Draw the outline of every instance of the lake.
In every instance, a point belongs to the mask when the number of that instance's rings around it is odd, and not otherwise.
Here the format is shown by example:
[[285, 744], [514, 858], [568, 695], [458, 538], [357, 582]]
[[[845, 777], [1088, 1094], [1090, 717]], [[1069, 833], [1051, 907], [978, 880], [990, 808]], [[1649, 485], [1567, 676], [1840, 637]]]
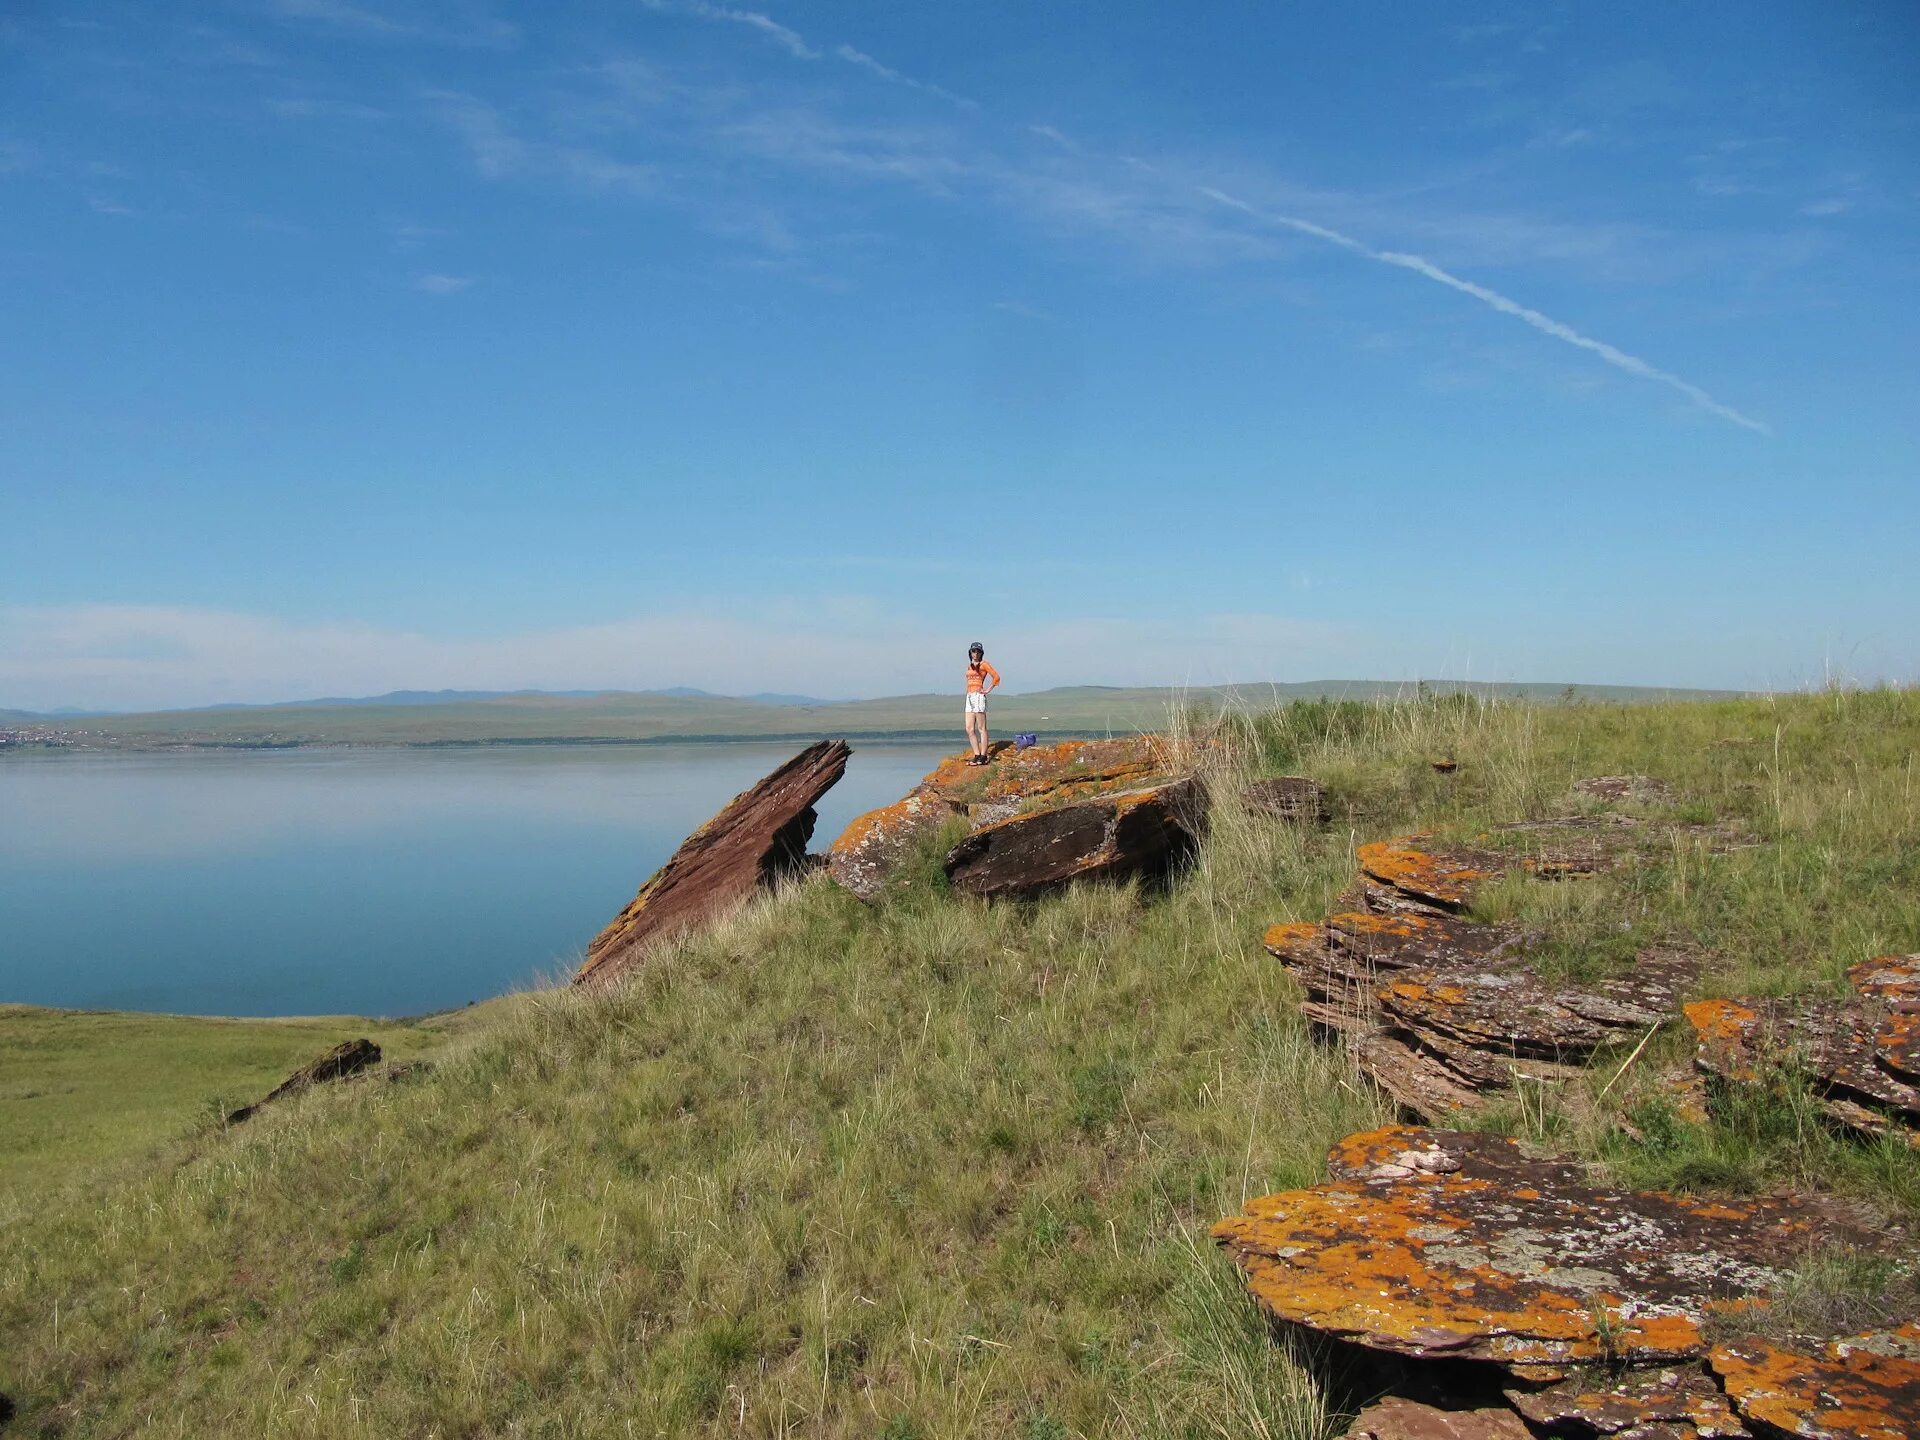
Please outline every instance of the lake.
[[[0, 1002], [244, 1016], [338, 1013], [397, 1016], [450, 1008], [572, 969], [589, 940], [694, 828], [801, 747], [787, 742], [413, 750], [379, 749], [140, 753], [19, 753], [0, 757]], [[821, 802], [813, 849], [823, 849], [854, 815], [902, 796], [952, 745], [858, 744], [844, 779]]]

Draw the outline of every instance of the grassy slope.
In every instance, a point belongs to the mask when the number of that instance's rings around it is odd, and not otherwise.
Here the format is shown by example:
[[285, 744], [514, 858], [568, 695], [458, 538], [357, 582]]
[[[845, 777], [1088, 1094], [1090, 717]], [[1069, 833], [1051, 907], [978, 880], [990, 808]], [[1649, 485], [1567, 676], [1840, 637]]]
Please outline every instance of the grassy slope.
[[90, 1012], [0, 1004], [0, 1196], [43, 1193], [77, 1177], [131, 1168], [151, 1160], [157, 1143], [269, 1091], [298, 1065], [346, 1039], [364, 1035], [378, 1043], [389, 1060], [412, 1059], [437, 1049], [466, 1018], [461, 1014], [412, 1024], [368, 1021], [352, 1017], [306, 1017], [282, 1020], [234, 1020], [162, 1015]]
[[[1198, 870], [1166, 900], [1087, 890], [1023, 909], [963, 903], [928, 883], [871, 912], [817, 879], [659, 960], [617, 997], [531, 996], [506, 1003], [417, 1086], [313, 1094], [228, 1136], [200, 1133], [177, 1168], [57, 1208], [0, 1200], [0, 1387], [19, 1403], [22, 1434], [335, 1435], [1320, 1435], [1325, 1424], [1311, 1379], [1268, 1339], [1230, 1273], [1195, 1235], [1250, 1194], [1314, 1179], [1330, 1139], [1381, 1118], [1380, 1103], [1300, 1026], [1288, 983], [1257, 945], [1266, 922], [1320, 916], [1351, 877], [1351, 841], [1427, 823], [1457, 829], [1565, 811], [1572, 777], [1632, 770], [1667, 776], [1701, 812], [1740, 815], [1772, 843], [1711, 861], [1684, 848], [1631, 875], [1503, 890], [1490, 904], [1542, 919], [1604, 962], [1626, 917], [1636, 939], [1694, 940], [1723, 958], [1702, 988], [1824, 989], [1867, 954], [1920, 948], [1920, 694], [1871, 694], [1672, 707], [1303, 707], [1256, 724], [1236, 769], [1320, 774], [1349, 818], [1310, 836], [1225, 812]], [[1829, 1140], [1790, 1093], [1701, 1129], [1673, 1118], [1645, 1058], [1601, 1104], [1592, 1086], [1493, 1121], [1612, 1161], [1639, 1181], [1744, 1188], [1800, 1179], [1920, 1216], [1920, 1156]], [[1424, 763], [1439, 752], [1462, 762], [1449, 778]]]
[[[72, 725], [146, 743], [462, 743], [592, 739], [729, 738], [926, 733], [951, 734], [956, 727], [957, 695], [919, 695], [821, 705], [776, 705], [725, 698], [614, 693], [586, 696], [528, 695], [424, 705], [283, 706], [173, 712], [81, 719]], [[994, 724], [1003, 731], [1044, 730], [1054, 734], [1123, 733], [1165, 727], [1175, 706], [1267, 705], [1324, 694], [1376, 699], [1408, 693], [1412, 687], [1366, 680], [1176, 692], [1170, 690], [1078, 687], [996, 697]], [[1552, 685], [1469, 686], [1465, 688], [1519, 698], [1554, 699], [1572, 688]], [[1625, 702], [1656, 697], [1661, 691], [1605, 686], [1579, 689], [1588, 698]], [[1708, 698], [1716, 692], [1679, 692], [1681, 698]]]

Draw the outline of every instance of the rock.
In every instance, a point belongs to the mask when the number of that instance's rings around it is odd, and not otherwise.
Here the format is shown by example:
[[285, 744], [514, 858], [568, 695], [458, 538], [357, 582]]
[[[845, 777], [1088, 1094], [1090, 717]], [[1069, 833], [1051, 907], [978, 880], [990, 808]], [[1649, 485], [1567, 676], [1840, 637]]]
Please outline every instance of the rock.
[[1326, 822], [1323, 787], [1317, 782], [1304, 777], [1283, 776], [1259, 779], [1245, 786], [1241, 792], [1243, 803], [1252, 811], [1303, 824], [1322, 824]]
[[1572, 785], [1574, 793], [1610, 804], [1632, 801], [1644, 803], [1668, 803], [1672, 798], [1672, 790], [1665, 781], [1640, 774], [1591, 777], [1577, 780]]
[[1746, 1437], [1751, 1434], [1703, 1366], [1693, 1365], [1594, 1375], [1562, 1382], [1542, 1390], [1511, 1389], [1506, 1395], [1517, 1414], [1549, 1433], [1582, 1436], [1648, 1436], [1652, 1426], [1666, 1427], [1657, 1433], [1686, 1437]]
[[988, 824], [965, 837], [948, 855], [944, 868], [953, 889], [987, 898], [1028, 897], [1046, 893], [1079, 878], [1160, 880], [1192, 855], [1205, 824], [1206, 791], [1198, 779], [1186, 779], [1078, 801]]
[[1458, 767], [1457, 760], [1450, 758], [1435, 758], [1430, 761], [1431, 768], [1437, 773], [1444, 774], [1454, 773]]
[[1369, 908], [1378, 912], [1444, 914], [1464, 911], [1477, 887], [1498, 878], [1504, 867], [1501, 858], [1486, 852], [1457, 849], [1422, 848], [1415, 843], [1426, 838], [1418, 835], [1361, 845], [1356, 852], [1362, 874]]
[[382, 1053], [378, 1045], [364, 1038], [345, 1042], [298, 1069], [263, 1099], [232, 1111], [225, 1119], [229, 1126], [243, 1122], [264, 1106], [317, 1085], [352, 1076], [379, 1062]]
[[1895, 1133], [1920, 1149], [1920, 1075], [1916, 1075], [1915, 1034], [1920, 1021], [1920, 956], [1882, 957], [1856, 965], [1848, 973], [1854, 994], [1845, 1001], [1816, 996], [1742, 1002], [1720, 999], [1698, 1001], [1684, 1007], [1696, 1038], [1696, 1067], [1722, 1086], [1761, 1083], [1772, 1068], [1805, 1073], [1829, 1120], [1841, 1130], [1869, 1137]]
[[1496, 1407], [1448, 1410], [1402, 1397], [1388, 1397], [1363, 1410], [1346, 1433], [1347, 1440], [1531, 1440], [1531, 1432], [1511, 1410]]
[[996, 745], [992, 763], [983, 767], [968, 764], [965, 755], [946, 758], [903, 799], [856, 818], [831, 845], [826, 862], [830, 876], [861, 899], [871, 901], [881, 894], [902, 860], [921, 840], [955, 815], [966, 817], [974, 829], [1024, 810], [1131, 789], [1179, 774], [1181, 758], [1173, 741], [1157, 735], [1103, 740], [1071, 741], [1022, 749]]
[[[1475, 1133], [1393, 1127], [1348, 1138], [1333, 1154], [1334, 1179], [1316, 1187], [1262, 1197], [1212, 1231], [1241, 1269], [1256, 1300], [1276, 1318], [1384, 1352], [1413, 1357], [1492, 1360], [1532, 1380], [1564, 1378], [1565, 1367], [1604, 1360], [1623, 1365], [1663, 1364], [1699, 1358], [1709, 1347], [1703, 1328], [1718, 1309], [1753, 1302], [1785, 1280], [1780, 1266], [1814, 1243], [1868, 1245], [1872, 1238], [1788, 1199], [1719, 1200], [1605, 1188], [1583, 1178], [1566, 1161], [1529, 1159], [1515, 1142]], [[1390, 1165], [1404, 1151], [1436, 1152], [1458, 1162], [1458, 1169], [1423, 1168], [1403, 1177], [1355, 1172], [1356, 1161]]]
[[614, 920], [590, 944], [575, 984], [602, 984], [617, 978], [652, 946], [683, 933], [746, 901], [758, 890], [806, 866], [806, 848], [816, 820], [815, 802], [841, 778], [851, 751], [845, 741], [835, 740], [813, 744], [736, 798], [689, 837]]
[[1774, 1431], [1815, 1440], [1909, 1440], [1920, 1431], [1920, 1325], [1908, 1324], [1895, 1330], [1834, 1341], [1822, 1347], [1798, 1347], [1757, 1337], [1736, 1338], [1712, 1347], [1710, 1365], [1741, 1415]]

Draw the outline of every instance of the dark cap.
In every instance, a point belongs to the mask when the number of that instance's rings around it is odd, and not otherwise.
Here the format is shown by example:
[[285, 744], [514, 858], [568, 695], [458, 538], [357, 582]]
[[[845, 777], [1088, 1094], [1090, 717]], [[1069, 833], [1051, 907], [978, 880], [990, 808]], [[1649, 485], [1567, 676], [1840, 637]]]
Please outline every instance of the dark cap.
[[984, 655], [984, 646], [980, 642], [976, 641], [971, 643], [967, 650], [969, 654], [977, 652]]

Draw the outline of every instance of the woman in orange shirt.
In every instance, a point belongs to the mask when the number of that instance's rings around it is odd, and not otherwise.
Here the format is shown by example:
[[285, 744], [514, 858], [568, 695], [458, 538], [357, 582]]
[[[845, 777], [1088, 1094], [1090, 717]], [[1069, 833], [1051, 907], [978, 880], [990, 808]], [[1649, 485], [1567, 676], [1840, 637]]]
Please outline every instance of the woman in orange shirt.
[[970, 646], [966, 673], [965, 726], [972, 752], [969, 764], [983, 765], [989, 762], [988, 744], [987, 695], [1002, 682], [996, 668], [986, 662], [984, 648], [979, 641]]

